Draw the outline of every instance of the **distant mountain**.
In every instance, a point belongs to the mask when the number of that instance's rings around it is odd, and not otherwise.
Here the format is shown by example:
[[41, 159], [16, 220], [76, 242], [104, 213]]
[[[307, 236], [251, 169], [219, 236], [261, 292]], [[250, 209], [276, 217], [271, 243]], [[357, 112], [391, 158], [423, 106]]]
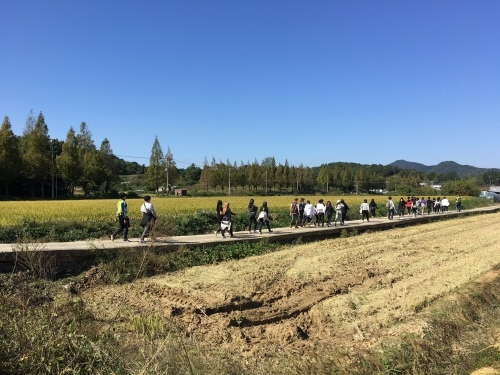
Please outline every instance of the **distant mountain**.
[[398, 167], [402, 169], [406, 169], [415, 170], [427, 173], [445, 174], [449, 173], [456, 172], [459, 177], [466, 177], [476, 175], [487, 172], [491, 171], [500, 172], [500, 169], [494, 168], [480, 168], [468, 165], [462, 165], [457, 163], [453, 161], [445, 161], [433, 166], [427, 166], [423, 164], [402, 160], [398, 160], [388, 165]]

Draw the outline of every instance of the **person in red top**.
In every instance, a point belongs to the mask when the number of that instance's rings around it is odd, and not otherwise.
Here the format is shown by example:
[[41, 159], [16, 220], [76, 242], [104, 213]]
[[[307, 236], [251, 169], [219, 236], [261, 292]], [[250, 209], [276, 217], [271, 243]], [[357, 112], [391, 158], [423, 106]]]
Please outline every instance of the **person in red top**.
[[412, 199], [409, 197], [408, 196], [406, 203], [406, 208], [408, 212], [409, 217], [410, 216], [412, 211]]

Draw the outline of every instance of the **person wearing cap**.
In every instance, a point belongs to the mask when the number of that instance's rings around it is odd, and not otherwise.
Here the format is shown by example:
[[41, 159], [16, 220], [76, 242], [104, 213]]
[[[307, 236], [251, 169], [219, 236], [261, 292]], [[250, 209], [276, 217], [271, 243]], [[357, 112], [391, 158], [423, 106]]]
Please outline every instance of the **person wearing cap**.
[[111, 236], [111, 241], [114, 241], [115, 237], [122, 232], [124, 233], [124, 237], [123, 242], [130, 242], [128, 239], [128, 229], [130, 225], [128, 215], [126, 199], [126, 193], [121, 193], [120, 196], [121, 199], [117, 202], [117, 208], [116, 215], [118, 218], [119, 223], [119, 227]]

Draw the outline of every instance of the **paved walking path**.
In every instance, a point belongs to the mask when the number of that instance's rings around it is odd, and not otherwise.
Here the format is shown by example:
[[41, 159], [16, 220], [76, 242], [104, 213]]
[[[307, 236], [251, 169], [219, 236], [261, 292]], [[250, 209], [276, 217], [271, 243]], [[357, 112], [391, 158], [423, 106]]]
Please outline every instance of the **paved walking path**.
[[[234, 232], [234, 237], [221, 238], [220, 234], [216, 237], [213, 233], [200, 235], [175, 236], [168, 238], [159, 238], [153, 243], [140, 244], [139, 238], [130, 238], [130, 242], [124, 242], [120, 237], [113, 241], [109, 239], [67, 242], [51, 242], [38, 245], [30, 245], [30, 249], [53, 253], [61, 261], [71, 261], [79, 258], [92, 256], [93, 249], [120, 249], [134, 247], [143, 247], [152, 245], [157, 249], [168, 251], [174, 250], [181, 246], [191, 247], [203, 245], [208, 246], [239, 241], [257, 242], [264, 238], [269, 241], [290, 242], [300, 237], [307, 240], [322, 239], [337, 236], [344, 230], [354, 230], [363, 231], [369, 229], [388, 229], [400, 226], [427, 223], [431, 221], [468, 215], [500, 212], [500, 206], [493, 206], [464, 210], [459, 213], [454, 211], [442, 214], [427, 214], [415, 216], [406, 216], [399, 220], [397, 214], [392, 221], [384, 217], [378, 217], [364, 223], [360, 220], [347, 221], [344, 226], [319, 227], [289, 228], [272, 228], [273, 232], [269, 234], [266, 228], [261, 234], [255, 233], [250, 234], [246, 231]], [[0, 262], [12, 262], [17, 248], [15, 244], [0, 244]]]

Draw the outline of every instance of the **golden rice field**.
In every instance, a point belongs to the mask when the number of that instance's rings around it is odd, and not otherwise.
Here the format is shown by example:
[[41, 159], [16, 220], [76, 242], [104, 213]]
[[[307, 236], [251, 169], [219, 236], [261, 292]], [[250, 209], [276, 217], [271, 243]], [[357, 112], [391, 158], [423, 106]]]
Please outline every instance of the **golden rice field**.
[[[23, 220], [28, 220], [40, 223], [58, 221], [101, 222], [113, 221], [115, 219], [116, 205], [119, 199], [97, 200], [68, 200], [46, 201], [0, 201], [0, 226], [14, 225]], [[172, 217], [192, 214], [197, 211], [204, 210], [214, 211], [218, 199], [230, 202], [232, 211], [237, 213], [242, 212], [246, 213], [250, 196], [218, 197], [152, 197], [151, 201], [160, 217]], [[322, 198], [325, 202], [329, 200], [334, 204], [338, 199], [343, 198], [349, 206], [359, 206], [364, 199], [374, 198], [378, 205], [385, 205], [386, 196], [348, 196], [344, 197], [334, 196], [301, 196], [312, 203]], [[296, 196], [273, 196], [271, 197], [255, 197], [255, 205], [260, 206], [265, 199], [268, 203], [269, 211], [286, 209]], [[141, 219], [140, 206], [145, 201], [141, 198], [127, 199], [129, 215], [132, 220]]]

